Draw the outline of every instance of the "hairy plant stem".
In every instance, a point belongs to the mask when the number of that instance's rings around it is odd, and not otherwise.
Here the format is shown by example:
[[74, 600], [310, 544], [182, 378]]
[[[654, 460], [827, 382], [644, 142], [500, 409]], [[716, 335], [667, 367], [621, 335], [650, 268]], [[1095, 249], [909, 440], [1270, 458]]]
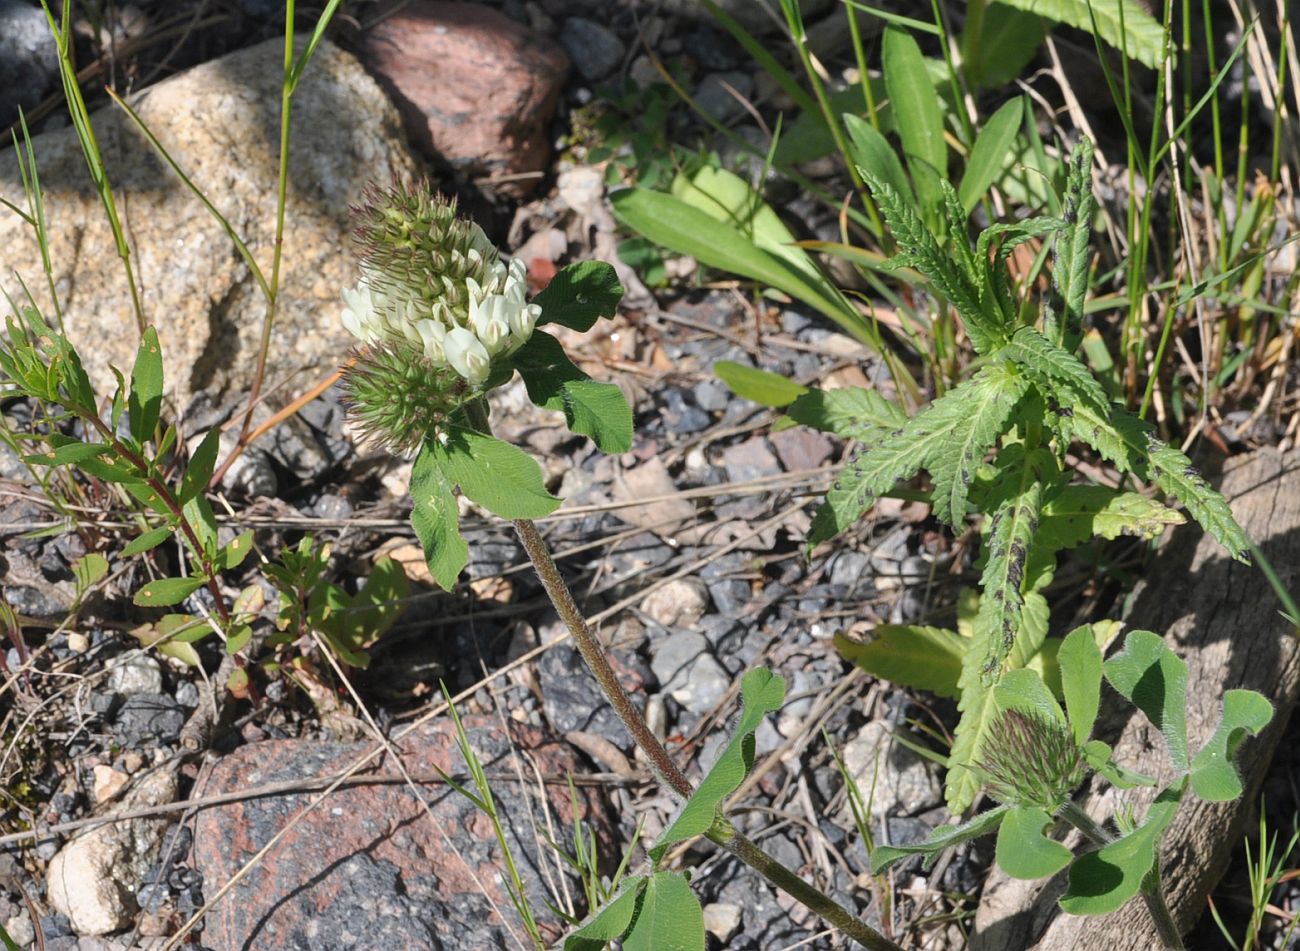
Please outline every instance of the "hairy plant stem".
[[[539, 531], [531, 520], [517, 519], [513, 524], [524, 548], [548, 596], [605, 696], [639, 747], [646, 755], [655, 774], [681, 799], [689, 799], [695, 788], [653, 733], [620, 684], [603, 649], [575, 601]], [[901, 947], [876, 931], [768, 855], [724, 820], [715, 823], [706, 836], [763, 876], [767, 881], [791, 895], [828, 923], [871, 951], [902, 951]]]
[[[1165, 899], [1159, 868], [1159, 856], [1150, 871], [1143, 878], [1140, 889], [1165, 951], [1185, 951], [1185, 945]], [[1071, 799], [1060, 811], [1059, 815], [1073, 826], [1099, 849], [1115, 841], [1115, 837], [1089, 816]]]

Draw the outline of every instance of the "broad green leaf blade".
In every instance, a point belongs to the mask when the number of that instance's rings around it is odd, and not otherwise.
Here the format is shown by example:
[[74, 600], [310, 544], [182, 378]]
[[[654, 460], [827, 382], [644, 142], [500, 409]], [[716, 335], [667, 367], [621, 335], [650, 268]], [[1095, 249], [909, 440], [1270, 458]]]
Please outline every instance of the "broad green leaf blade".
[[519, 351], [512, 355], [512, 362], [523, 379], [530, 399], [536, 406], [564, 412], [568, 427], [573, 433], [590, 437], [602, 452], [618, 454], [630, 449], [632, 438], [632, 411], [618, 386], [594, 381], [570, 360], [557, 340], [544, 332], [536, 331]]
[[1010, 342], [1000, 355], [1021, 367], [1036, 383], [1046, 398], [1071, 408], [1079, 401], [1088, 403], [1094, 412], [1103, 415], [1109, 412], [1110, 401], [1105, 391], [1085, 365], [1072, 354], [1058, 347], [1032, 327], [1024, 327], [1015, 333]]
[[915, 625], [878, 625], [873, 632], [873, 639], [867, 643], [856, 642], [840, 634], [835, 635], [834, 645], [845, 660], [878, 677], [894, 683], [926, 690], [943, 697], [957, 697], [958, 681], [967, 644], [965, 638], [951, 630]]
[[849, 156], [855, 165], [891, 187], [901, 199], [908, 202], [915, 208], [916, 202], [903, 167], [895, 151], [886, 138], [869, 123], [857, 115], [847, 113], [842, 116], [845, 129], [849, 137]]
[[1001, 804], [978, 815], [958, 826], [945, 825], [937, 827], [924, 842], [906, 846], [877, 846], [870, 855], [872, 874], [877, 874], [890, 866], [912, 855], [922, 854], [927, 857], [927, 866], [933, 863], [939, 853], [948, 848], [992, 832], [1004, 818], [1011, 807]]
[[1097, 33], [1102, 40], [1150, 68], [1158, 67], [1164, 45], [1164, 29], [1137, 0], [999, 0], [1009, 6], [1075, 27], [1089, 34], [1094, 33], [1094, 18]]
[[998, 866], [1010, 877], [1023, 880], [1033, 880], [1051, 876], [1069, 864], [1074, 855], [1062, 844], [1047, 837], [1043, 832], [1053, 821], [1046, 811], [1038, 807], [1018, 806], [1008, 811], [998, 831], [995, 856]]
[[1015, 710], [1040, 716], [1055, 722], [1063, 727], [1066, 723], [1066, 716], [1049, 690], [1038, 672], [1027, 669], [1008, 670], [993, 688], [994, 701], [999, 711]]
[[629, 931], [648, 880], [644, 875], [631, 875], [624, 879], [617, 895], [592, 915], [578, 928], [568, 934], [564, 940], [564, 951], [604, 951], [608, 943], [621, 938]]
[[1243, 794], [1242, 782], [1233, 763], [1233, 756], [1246, 734], [1257, 735], [1271, 720], [1274, 712], [1272, 704], [1261, 694], [1250, 690], [1234, 689], [1226, 692], [1223, 701], [1223, 715], [1213, 735], [1192, 760], [1190, 777], [1193, 789], [1202, 800], [1220, 802], [1233, 801]]
[[214, 425], [205, 435], [190, 457], [189, 463], [182, 480], [178, 499], [183, 505], [203, 493], [213, 473], [219, 448], [220, 428]]
[[1149, 631], [1133, 630], [1127, 634], [1122, 651], [1104, 663], [1105, 677], [1117, 691], [1141, 710], [1164, 737], [1174, 766], [1180, 772], [1190, 768], [1185, 710], [1187, 681], [1187, 665], [1170, 650], [1160, 636]]
[[1070, 914], [1083, 915], [1110, 914], [1138, 893], [1143, 878], [1155, 864], [1160, 839], [1177, 811], [1185, 783], [1162, 791], [1150, 808], [1143, 824], [1133, 831], [1098, 851], [1084, 854], [1075, 860], [1069, 870], [1069, 887], [1060, 901], [1061, 908]]
[[137, 606], [148, 607], [170, 606], [181, 602], [205, 583], [203, 578], [187, 577], [161, 579], [148, 583], [135, 593], [133, 601]]
[[1065, 637], [1057, 653], [1057, 662], [1060, 670], [1061, 686], [1072, 731], [1076, 743], [1081, 747], [1088, 742], [1099, 709], [1100, 691], [1103, 669], [1102, 655], [1090, 626], [1078, 627]]
[[428, 567], [435, 582], [446, 591], [452, 590], [461, 572], [468, 563], [468, 545], [459, 530], [459, 511], [452, 485], [442, 473], [426, 445], [420, 451], [413, 465], [409, 491], [413, 505], [411, 517], [412, 526], [423, 549]]
[[967, 497], [977, 467], [1006, 430], [1017, 404], [1028, 388], [1028, 382], [1011, 368], [989, 366], [976, 377], [981, 383], [967, 395], [963, 414], [944, 443], [935, 446], [925, 464], [934, 481], [933, 506], [935, 517], [958, 529], [967, 517]]
[[601, 261], [587, 261], [568, 265], [559, 271], [544, 290], [534, 297], [532, 302], [543, 308], [538, 323], [555, 323], [585, 333], [601, 318], [613, 316], [623, 295], [623, 289], [612, 266]]
[[445, 444], [441, 439], [426, 442], [428, 454], [449, 483], [459, 486], [467, 497], [500, 517], [510, 519], [529, 519], [543, 516], [555, 510], [561, 502], [546, 491], [539, 465], [523, 451], [503, 441], [461, 427], [447, 427]]
[[908, 167], [922, 208], [935, 209], [940, 203], [939, 180], [947, 178], [947, 147], [944, 137], [944, 120], [939, 98], [930, 80], [920, 48], [915, 39], [904, 29], [891, 25], [886, 27], [882, 45], [883, 74]]
[[637, 914], [623, 943], [623, 951], [704, 951], [706, 944], [702, 907], [690, 887], [688, 879], [683, 873], [675, 871], [658, 871], [647, 881]]
[[1166, 527], [1181, 524], [1186, 520], [1180, 513], [1137, 492], [1117, 492], [1105, 486], [1068, 486], [1045, 505], [1037, 543], [1056, 551], [1071, 548], [1097, 537], [1113, 540], [1123, 535], [1149, 539], [1157, 538]]
[[170, 526], [165, 526], [147, 531], [131, 541], [122, 549], [122, 556], [128, 557], [151, 550], [169, 539], [175, 534], [175, 530]]
[[809, 392], [809, 388], [782, 375], [731, 361], [718, 361], [713, 365], [714, 372], [737, 396], [768, 407], [777, 408], [786, 407]]
[[898, 406], [875, 391], [859, 387], [845, 387], [829, 390], [811, 389], [796, 398], [786, 409], [787, 415], [798, 423], [843, 437], [873, 443], [906, 423], [907, 417]]
[[102, 555], [95, 552], [91, 552], [76, 560], [72, 566], [77, 592], [82, 593], [106, 576], [109, 570], [108, 560]]
[[156, 330], [151, 327], [146, 329], [141, 339], [131, 377], [131, 384], [128, 398], [130, 431], [136, 442], [142, 445], [153, 436], [160, 416], [163, 391], [163, 368], [161, 352]]
[[228, 570], [239, 567], [251, 552], [253, 547], [253, 532], [249, 530], [242, 533], [221, 548], [215, 561], [219, 570]]
[[742, 783], [752, 763], [754, 747], [754, 733], [765, 716], [779, 708], [784, 699], [785, 684], [782, 678], [761, 667], [745, 674], [741, 684], [742, 712], [740, 721], [727, 745], [689, 800], [683, 806], [675, 819], [649, 851], [656, 863], [672, 844], [686, 840], [706, 832], [719, 816], [725, 799]]
[[992, 88], [1010, 83], [1018, 77], [1031, 60], [1046, 35], [1047, 21], [1035, 15], [1021, 11], [1002, 3], [992, 3], [986, 7], [981, 29], [974, 34], [968, 25], [962, 36], [962, 67], [969, 82], [976, 87]]
[[1200, 476], [1183, 453], [1162, 443], [1153, 436], [1147, 424], [1128, 412], [1115, 407], [1108, 418], [1095, 413], [1086, 404], [1073, 407], [1073, 414], [1064, 420], [1075, 437], [1092, 446], [1121, 469], [1153, 482], [1169, 495], [1178, 499], [1204, 529], [1212, 535], [1239, 561], [1247, 561], [1250, 540], [1233, 516], [1225, 499]]
[[739, 229], [675, 197], [644, 188], [631, 188], [610, 196], [615, 214], [624, 224], [660, 245], [681, 254], [691, 255], [704, 265], [743, 276], [781, 291], [809, 305], [834, 321], [858, 340], [880, 352], [882, 345], [877, 333], [842, 293], [825, 278], [812, 279], [807, 272], [790, 264], [789, 260], [758, 246]]
[[1029, 547], [1038, 525], [1041, 491], [1031, 465], [1024, 463], [1008, 498], [994, 512], [988, 533], [987, 560], [981, 579], [982, 596], [969, 649], [965, 658], [960, 683], [961, 696], [958, 704], [961, 714], [950, 756], [945, 792], [950, 810], [958, 814], [970, 806], [981, 787], [978, 773], [970, 767], [996, 712], [991, 690], [1007, 670], [1021, 625], [1025, 601], [1022, 585]]
[[953, 452], [952, 437], [966, 423], [970, 401], [985, 399], [986, 390], [998, 390], [1007, 384], [1005, 375], [990, 367], [946, 393], [874, 446], [861, 452], [844, 469], [813, 518], [807, 541], [808, 550], [842, 532], [864, 514], [880, 495], [936, 459], [942, 461]]
[[966, 168], [958, 188], [958, 196], [967, 215], [977, 206], [989, 188], [999, 177], [1013, 152], [1013, 146], [1023, 119], [1023, 99], [1016, 98], [1005, 103], [990, 117], [979, 134], [967, 160]]

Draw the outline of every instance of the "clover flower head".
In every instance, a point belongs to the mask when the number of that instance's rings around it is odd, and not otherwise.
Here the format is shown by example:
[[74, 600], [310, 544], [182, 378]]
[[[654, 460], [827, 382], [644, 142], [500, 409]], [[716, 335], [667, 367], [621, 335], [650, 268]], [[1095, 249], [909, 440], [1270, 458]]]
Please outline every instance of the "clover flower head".
[[990, 795], [999, 801], [1016, 805], [1036, 806], [1053, 814], [1085, 778], [1085, 766], [1082, 754], [1067, 726], [1045, 715], [1016, 709], [1009, 709], [999, 714], [990, 727], [981, 747], [981, 758], [978, 766]]
[[[443, 399], [398, 397], [393, 390], [385, 397], [383, 386], [435, 384], [452, 390], [459, 403], [476, 396], [492, 375], [493, 362], [514, 352], [530, 338], [542, 311], [527, 301], [527, 271], [521, 261], [504, 262], [478, 224], [457, 215], [455, 201], [432, 194], [426, 185], [407, 186], [400, 183], [386, 189], [370, 187], [362, 205], [352, 210], [358, 224], [355, 234], [362, 256], [361, 277], [356, 286], [343, 290], [342, 324], [357, 339], [360, 357], [345, 377], [351, 403], [363, 429], [389, 446], [405, 445], [416, 439], [415, 445], [434, 430], [383, 438], [382, 428], [400, 418], [414, 426], [416, 413], [370, 405], [372, 398], [410, 408], [437, 404], [439, 411], [425, 420], [433, 426], [444, 418]], [[358, 380], [367, 372], [384, 384]], [[403, 362], [412, 372], [401, 372]]]

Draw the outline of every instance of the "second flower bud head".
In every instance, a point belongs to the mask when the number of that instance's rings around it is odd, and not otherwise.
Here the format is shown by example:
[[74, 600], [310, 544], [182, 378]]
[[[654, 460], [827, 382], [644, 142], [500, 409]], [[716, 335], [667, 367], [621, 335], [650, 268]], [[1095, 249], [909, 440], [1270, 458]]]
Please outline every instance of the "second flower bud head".
[[[358, 357], [344, 379], [353, 413], [369, 436], [392, 448], [406, 451], [440, 429], [449, 410], [475, 396], [492, 374], [494, 360], [511, 354], [531, 337], [541, 308], [527, 302], [527, 276], [522, 261], [501, 262], [499, 253], [476, 224], [456, 215], [456, 202], [431, 194], [425, 184], [409, 187], [398, 184], [389, 189], [370, 188], [363, 205], [353, 210], [359, 225], [356, 234], [362, 256], [361, 277], [356, 286], [343, 290], [342, 324], [358, 342]], [[445, 393], [397, 394], [390, 388], [418, 386], [436, 386]], [[356, 379], [362, 373], [372, 376], [365, 382]], [[373, 400], [385, 401], [385, 407], [370, 405]]]

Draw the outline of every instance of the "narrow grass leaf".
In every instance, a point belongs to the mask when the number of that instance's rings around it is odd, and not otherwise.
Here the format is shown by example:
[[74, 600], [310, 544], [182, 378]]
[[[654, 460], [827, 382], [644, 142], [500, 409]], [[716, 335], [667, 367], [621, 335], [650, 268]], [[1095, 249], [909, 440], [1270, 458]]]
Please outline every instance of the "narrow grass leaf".
[[872, 640], [866, 643], [855, 641], [841, 634], [835, 636], [834, 645], [844, 659], [867, 672], [892, 683], [929, 691], [942, 697], [956, 697], [963, 659], [967, 646], [966, 639], [954, 631], [921, 625], [878, 625], [872, 633]]
[[975, 208], [1005, 168], [1023, 119], [1023, 100], [1016, 98], [1004, 103], [987, 121], [977, 137], [966, 162], [966, 168], [958, 188], [958, 196], [967, 215]]
[[810, 392], [809, 388], [782, 375], [731, 361], [716, 361], [713, 367], [714, 373], [738, 396], [764, 406], [775, 408], [787, 407], [801, 397]]
[[1038, 807], [1016, 806], [1008, 811], [998, 831], [995, 856], [998, 866], [1010, 877], [1022, 880], [1033, 880], [1050, 877], [1070, 863], [1073, 855], [1067, 847], [1045, 835], [1044, 830], [1054, 822], [1046, 811]]
[[1214, 733], [1192, 760], [1190, 777], [1193, 789], [1202, 800], [1218, 802], [1234, 801], [1243, 794], [1243, 786], [1233, 762], [1233, 756], [1246, 734], [1257, 735], [1272, 719], [1274, 712], [1272, 704], [1263, 696], [1255, 691], [1236, 689], [1227, 691], [1224, 696], [1222, 717]]
[[930, 209], [937, 208], [940, 202], [939, 181], [947, 175], [947, 147], [944, 137], [944, 119], [938, 96], [930, 79], [919, 45], [907, 31], [895, 26], [887, 26], [882, 43], [882, 54], [884, 78], [907, 163], [922, 208]]

